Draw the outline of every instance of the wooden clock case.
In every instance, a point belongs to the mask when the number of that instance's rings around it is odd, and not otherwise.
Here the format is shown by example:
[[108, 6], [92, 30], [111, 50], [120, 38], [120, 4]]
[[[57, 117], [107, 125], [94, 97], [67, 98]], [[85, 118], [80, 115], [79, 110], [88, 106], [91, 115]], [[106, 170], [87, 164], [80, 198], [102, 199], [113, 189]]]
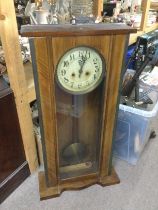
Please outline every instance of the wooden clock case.
[[[39, 172], [39, 179], [40, 197], [43, 199], [58, 196], [65, 190], [72, 190], [81, 189], [97, 183], [103, 186], [119, 183], [119, 179], [112, 166], [112, 144], [115, 131], [115, 121], [117, 117], [118, 104], [119, 100], [119, 87], [120, 87], [123, 70], [124, 57], [128, 45], [129, 33], [136, 33], [136, 30], [124, 25], [118, 24], [91, 24], [87, 25], [45, 25], [23, 26], [21, 31], [23, 36], [32, 37], [30, 40], [35, 81], [37, 98], [39, 103], [39, 108], [41, 129], [44, 161], [45, 172]], [[104, 100], [102, 118], [103, 119], [101, 133], [101, 147], [99, 155], [99, 165], [98, 172], [65, 179], [59, 179], [59, 160], [56, 113], [55, 80], [54, 81], [56, 67], [61, 56], [68, 50], [78, 46], [89, 46], [99, 51], [106, 61], [106, 76], [104, 96], [103, 95]]]

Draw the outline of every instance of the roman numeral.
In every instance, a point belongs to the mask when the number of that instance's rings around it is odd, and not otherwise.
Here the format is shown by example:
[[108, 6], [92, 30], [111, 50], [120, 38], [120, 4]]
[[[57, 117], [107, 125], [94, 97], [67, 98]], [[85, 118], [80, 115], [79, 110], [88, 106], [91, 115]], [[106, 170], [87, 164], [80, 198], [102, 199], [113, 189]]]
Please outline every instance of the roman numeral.
[[84, 55], [83, 52], [79, 51], [79, 57], [82, 57]]
[[85, 57], [83, 58], [89, 59], [91, 55], [91, 52], [89, 51], [79, 51], [79, 56], [80, 58]]
[[69, 66], [69, 62], [68, 61], [64, 61], [63, 67], [64, 65], [64, 67], [68, 67]]
[[69, 81], [65, 76], [64, 79], [65, 83], [68, 83]]
[[94, 57], [93, 62], [96, 66], [97, 64], [98, 59], [96, 58], [95, 59]]
[[91, 55], [90, 51], [86, 51], [86, 57], [87, 59], [91, 57]]
[[73, 88], [74, 84], [74, 82], [71, 82], [71, 88]]
[[99, 72], [99, 66], [95, 66], [95, 72]]
[[78, 85], [79, 90], [82, 86], [82, 84], [78, 84]]
[[66, 72], [67, 71], [63, 69], [62, 71], [61, 69], [61, 75], [64, 76], [65, 76]]
[[75, 60], [75, 56], [76, 55], [72, 54], [70, 56], [70, 61]]

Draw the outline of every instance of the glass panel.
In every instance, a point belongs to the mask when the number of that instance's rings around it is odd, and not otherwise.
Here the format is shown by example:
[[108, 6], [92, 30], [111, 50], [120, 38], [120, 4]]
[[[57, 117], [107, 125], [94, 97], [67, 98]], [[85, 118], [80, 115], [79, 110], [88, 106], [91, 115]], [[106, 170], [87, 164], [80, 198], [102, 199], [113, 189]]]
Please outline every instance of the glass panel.
[[89, 93], [81, 95], [74, 95], [67, 93], [60, 89], [56, 83], [57, 119], [57, 134], [58, 138], [59, 160], [59, 175], [61, 179], [69, 178], [97, 172], [99, 167], [100, 139], [102, 119], [103, 94], [104, 86], [104, 80], [96, 89]]

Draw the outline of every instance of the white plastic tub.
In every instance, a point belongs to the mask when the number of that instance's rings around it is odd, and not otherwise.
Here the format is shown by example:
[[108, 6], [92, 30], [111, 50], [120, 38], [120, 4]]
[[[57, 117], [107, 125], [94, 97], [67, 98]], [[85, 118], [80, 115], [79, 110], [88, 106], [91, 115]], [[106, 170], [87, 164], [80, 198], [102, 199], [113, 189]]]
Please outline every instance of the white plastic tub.
[[[142, 91], [146, 91], [151, 90], [148, 95], [153, 101], [153, 105], [149, 105], [146, 111], [120, 104], [116, 129], [116, 134], [114, 144], [114, 155], [121, 159], [125, 160], [132, 164], [136, 164], [145, 145], [148, 141], [151, 133], [153, 130], [153, 123], [154, 119], [158, 112], [158, 86], [151, 86], [151, 84], [147, 84], [140, 82], [142, 83], [140, 89]], [[158, 73], [158, 69], [155, 69], [154, 72], [153, 79], [157, 78], [157, 74], [156, 76], [155, 73]], [[152, 78], [148, 78], [149, 82]], [[151, 77], [152, 74], [148, 75]]]
[[119, 107], [119, 111], [116, 129], [116, 134], [115, 138], [113, 151], [115, 156], [116, 156], [121, 159], [125, 160], [134, 165], [136, 164], [145, 145], [148, 141], [151, 133], [153, 130], [153, 121], [158, 112], [158, 102], [157, 102], [154, 107], [151, 111], [147, 111], [141, 110], [121, 104]]
[[[153, 122], [158, 112], [158, 67], [156, 67], [151, 71], [153, 72], [144, 72], [141, 74], [140, 81], [140, 90], [139, 88], [140, 93], [143, 92], [147, 92], [149, 97], [153, 100], [153, 105], [148, 105], [147, 109], [146, 110], [142, 110], [124, 105], [120, 104], [116, 129], [116, 134], [114, 142], [114, 147], [113, 149], [114, 155], [121, 159], [128, 161], [130, 163], [135, 165], [139, 158], [143, 150], [145, 145], [148, 141], [151, 133], [154, 129]], [[126, 71], [132, 75], [135, 74], [133, 70]]]

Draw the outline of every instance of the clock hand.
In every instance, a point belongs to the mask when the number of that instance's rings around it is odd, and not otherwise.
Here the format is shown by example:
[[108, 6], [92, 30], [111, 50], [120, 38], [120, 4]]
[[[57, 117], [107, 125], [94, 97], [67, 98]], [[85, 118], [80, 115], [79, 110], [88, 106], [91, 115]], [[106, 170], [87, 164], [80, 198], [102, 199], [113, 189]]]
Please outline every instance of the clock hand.
[[79, 72], [79, 77], [80, 79], [82, 72], [83, 74], [83, 67], [87, 59], [86, 57], [82, 56], [82, 60], [79, 60], [80, 69]]

